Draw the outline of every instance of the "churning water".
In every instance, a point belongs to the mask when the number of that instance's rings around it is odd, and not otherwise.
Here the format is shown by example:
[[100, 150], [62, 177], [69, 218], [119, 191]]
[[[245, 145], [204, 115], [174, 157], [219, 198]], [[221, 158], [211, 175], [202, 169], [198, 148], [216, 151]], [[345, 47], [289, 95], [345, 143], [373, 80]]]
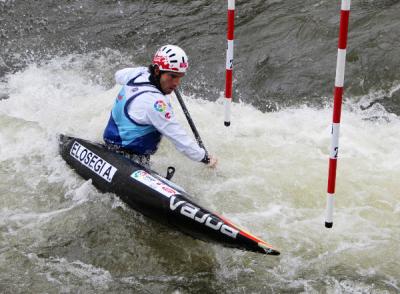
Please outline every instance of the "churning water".
[[[354, 1], [349, 34], [350, 57], [346, 70], [345, 100], [343, 108], [333, 229], [324, 229], [324, 217], [332, 109], [330, 93], [333, 89], [339, 4], [328, 1], [263, 1], [237, 2], [236, 96], [230, 128], [223, 127], [223, 83], [225, 34], [225, 3], [212, 1], [67, 1], [41, 1], [37, 4], [1, 0], [0, 121], [0, 293], [300, 293], [400, 293], [400, 200], [400, 150], [398, 44], [399, 38], [398, 1]], [[156, 48], [165, 43], [179, 43], [189, 52], [193, 67], [183, 85], [185, 101], [208, 149], [220, 159], [219, 168], [213, 171], [184, 157], [165, 139], [153, 159], [153, 168], [162, 173], [172, 164], [177, 170], [174, 181], [185, 188], [199, 203], [227, 217], [278, 248], [282, 256], [274, 257], [224, 248], [195, 240], [155, 222], [126, 207], [115, 195], [101, 193], [71, 170], [58, 154], [57, 134], [65, 133], [99, 142], [115, 96], [119, 89], [113, 82], [114, 71], [120, 67], [146, 64]], [[174, 103], [180, 122], [187, 125], [178, 104]]]

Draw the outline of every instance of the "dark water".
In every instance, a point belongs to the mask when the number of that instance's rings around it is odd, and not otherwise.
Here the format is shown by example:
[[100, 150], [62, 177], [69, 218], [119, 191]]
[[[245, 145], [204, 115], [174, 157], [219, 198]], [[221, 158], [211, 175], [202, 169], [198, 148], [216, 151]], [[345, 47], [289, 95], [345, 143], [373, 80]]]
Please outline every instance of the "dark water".
[[[191, 70], [184, 87], [194, 94], [217, 98], [224, 85], [224, 70], [226, 38], [226, 1], [16, 1], [2, 0], [0, 4], [0, 40], [1, 44], [0, 75], [20, 69], [32, 61], [41, 62], [52, 57], [78, 52], [97, 51], [104, 48], [116, 49], [127, 57], [114, 61], [115, 68], [134, 62], [138, 64], [148, 64], [151, 57], [159, 46], [166, 43], [178, 44], [186, 50], [191, 60]], [[260, 1], [236, 1], [235, 60], [235, 99], [251, 103], [262, 110], [270, 110], [286, 106], [308, 104], [321, 106], [331, 98], [335, 73], [339, 16], [339, 1]], [[390, 89], [400, 80], [400, 49], [398, 45], [400, 41], [400, 1], [391, 0], [377, 1], [359, 0], [352, 3], [345, 82], [346, 96], [364, 95], [374, 91], [383, 91], [382, 96], [388, 96]], [[400, 113], [398, 91], [381, 103], [391, 112]], [[100, 72], [107, 84], [112, 85], [112, 72]]]
[[[336, 1], [289, 1], [271, 0], [237, 1], [234, 74], [234, 100], [245, 102], [233, 106], [232, 126], [226, 129], [222, 123], [223, 106], [220, 99], [224, 89], [226, 34], [226, 1], [123, 1], [101, 0], [96, 1], [0, 0], [0, 293], [399, 293], [400, 225], [399, 179], [400, 175], [400, 58], [400, 1], [352, 0], [345, 81], [345, 97], [334, 221], [333, 230], [326, 230], [323, 225], [330, 138], [331, 105], [335, 74], [340, 2]], [[74, 173], [58, 155], [56, 137], [57, 133], [68, 133], [99, 142], [113, 100], [118, 90], [113, 79], [114, 71], [126, 66], [147, 65], [157, 48], [165, 43], [178, 44], [188, 52], [191, 68], [182, 86], [188, 106], [206, 144], [221, 160], [215, 173], [184, 158], [165, 139], [154, 159], [154, 168], [162, 173], [168, 165], [176, 165], [177, 171], [174, 180], [188, 191], [202, 205], [224, 215], [276, 246], [283, 254], [275, 258], [228, 249], [191, 239], [126, 208], [115, 195], [101, 193]]]

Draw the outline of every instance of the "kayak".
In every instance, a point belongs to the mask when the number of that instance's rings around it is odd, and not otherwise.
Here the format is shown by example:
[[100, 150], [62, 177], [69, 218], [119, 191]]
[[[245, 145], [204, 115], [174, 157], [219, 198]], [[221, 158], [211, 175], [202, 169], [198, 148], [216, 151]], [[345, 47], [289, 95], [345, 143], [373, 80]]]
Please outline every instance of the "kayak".
[[212, 212], [195, 203], [190, 196], [179, 186], [150, 169], [126, 158], [122, 155], [109, 150], [102, 144], [92, 142], [82, 139], [64, 135], [60, 135], [59, 140], [60, 154], [70, 167], [86, 180], [91, 179], [94, 186], [102, 192], [110, 192], [114, 193], [131, 208], [146, 216], [176, 229], [194, 238], [209, 242], [220, 244], [224, 246], [271, 255], [277, 255], [281, 253], [269, 244], [240, 228], [227, 219]]

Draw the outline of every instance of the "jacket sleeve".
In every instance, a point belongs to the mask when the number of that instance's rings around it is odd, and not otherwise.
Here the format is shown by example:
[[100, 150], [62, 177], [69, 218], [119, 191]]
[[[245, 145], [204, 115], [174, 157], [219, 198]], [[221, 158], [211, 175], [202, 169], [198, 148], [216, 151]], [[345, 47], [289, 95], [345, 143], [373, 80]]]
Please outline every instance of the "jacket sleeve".
[[178, 122], [175, 117], [173, 110], [170, 104], [165, 102], [163, 99], [157, 99], [147, 112], [147, 118], [157, 130], [172, 141], [175, 146], [177, 150], [181, 152], [191, 159], [195, 161], [200, 161], [204, 158], [205, 154], [205, 150], [199, 147], [195, 140], [188, 136], [186, 132]]

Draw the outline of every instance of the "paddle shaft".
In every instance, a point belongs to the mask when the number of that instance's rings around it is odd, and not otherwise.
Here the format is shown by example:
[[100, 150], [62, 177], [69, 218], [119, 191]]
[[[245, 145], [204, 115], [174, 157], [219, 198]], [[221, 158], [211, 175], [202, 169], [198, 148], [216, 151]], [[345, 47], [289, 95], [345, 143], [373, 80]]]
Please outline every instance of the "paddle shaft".
[[209, 154], [208, 153], [197, 130], [195, 125], [185, 104], [180, 93], [176, 88], [174, 91], [184, 113], [192, 131], [199, 146], [206, 151], [206, 154]]

